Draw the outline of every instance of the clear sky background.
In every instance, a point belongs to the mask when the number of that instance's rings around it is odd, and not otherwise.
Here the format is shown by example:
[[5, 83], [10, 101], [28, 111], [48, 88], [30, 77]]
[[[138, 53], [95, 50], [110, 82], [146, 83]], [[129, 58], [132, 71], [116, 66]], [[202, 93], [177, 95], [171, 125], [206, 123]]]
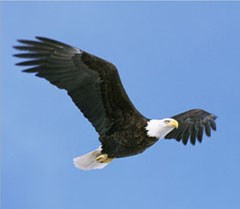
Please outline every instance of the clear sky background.
[[[121, 2], [30, 2], [8, 3], [1, 3], [1, 64], [2, 109], [1, 113], [2, 165], [2, 209], [91, 209], [95, 208], [114, 209], [136, 208], [141, 209], [240, 209], [240, 141], [239, 137], [240, 93], [240, 2], [234, 2]], [[92, 126], [82, 115], [65, 92], [32, 75], [21, 73], [22, 68], [13, 65], [20, 60], [11, 55], [17, 52], [11, 47], [17, 44], [16, 39], [31, 39], [35, 36], [44, 36], [62, 41], [90, 52], [112, 62], [118, 67], [122, 81], [130, 97], [138, 109], [148, 118], [164, 118], [194, 108], [202, 108], [217, 115], [218, 130], [209, 138], [205, 137], [202, 144], [184, 146], [174, 140], [161, 140], [141, 155], [116, 160], [104, 169], [85, 172], [75, 168], [72, 163], [73, 158], [99, 147], [98, 137]]]

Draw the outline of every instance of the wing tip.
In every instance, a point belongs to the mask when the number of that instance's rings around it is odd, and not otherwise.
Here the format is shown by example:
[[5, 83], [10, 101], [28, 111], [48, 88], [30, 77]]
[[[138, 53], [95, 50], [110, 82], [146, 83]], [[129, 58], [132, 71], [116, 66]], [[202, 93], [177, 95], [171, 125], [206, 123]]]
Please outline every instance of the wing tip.
[[51, 39], [41, 36], [35, 36], [35, 40], [36, 39], [40, 41], [49, 40], [51, 40]]

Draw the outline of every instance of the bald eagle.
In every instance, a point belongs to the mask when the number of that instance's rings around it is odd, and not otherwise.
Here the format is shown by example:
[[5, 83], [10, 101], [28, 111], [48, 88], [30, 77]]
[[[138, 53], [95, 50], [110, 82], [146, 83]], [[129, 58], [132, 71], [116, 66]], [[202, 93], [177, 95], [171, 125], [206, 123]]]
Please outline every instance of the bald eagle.
[[86, 154], [73, 159], [74, 163], [77, 168], [85, 170], [100, 169], [106, 166], [115, 158], [127, 157], [141, 153], [160, 139], [174, 139], [182, 142], [185, 146], [189, 140], [193, 146], [197, 141], [202, 142], [204, 131], [208, 137], [211, 135], [211, 130], [216, 130], [215, 115], [200, 109], [193, 109], [171, 117], [162, 119], [150, 119], [142, 115], [134, 106], [127, 95], [122, 84], [116, 67], [111, 63], [82, 50], [58, 41], [42, 37], [36, 37], [37, 41], [27, 40], [18, 40], [21, 45], [13, 47], [18, 50], [27, 51], [24, 53], [15, 54], [16, 57], [29, 59], [16, 64], [20, 66], [27, 66], [24, 72], [37, 74], [36, 76], [44, 78], [54, 85], [61, 89], [65, 89], [75, 104], [94, 127], [98, 133], [101, 144], [99, 148]]

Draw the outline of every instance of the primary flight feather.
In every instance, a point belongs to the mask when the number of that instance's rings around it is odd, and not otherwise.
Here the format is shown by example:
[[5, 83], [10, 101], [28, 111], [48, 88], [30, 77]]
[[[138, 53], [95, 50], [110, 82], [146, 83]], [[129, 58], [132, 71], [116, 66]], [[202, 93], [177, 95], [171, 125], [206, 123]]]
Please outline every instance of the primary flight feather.
[[130, 100], [121, 82], [117, 69], [113, 64], [79, 49], [55, 40], [41, 37], [36, 37], [37, 41], [25, 40], [17, 40], [22, 44], [13, 48], [27, 52], [14, 55], [20, 58], [25, 58], [28, 60], [16, 64], [20, 66], [30, 66], [24, 72], [37, 74], [36, 76], [44, 78], [54, 85], [61, 89], [65, 89], [75, 104], [94, 127], [98, 133], [101, 146], [97, 149], [74, 159], [75, 166], [84, 170], [99, 169], [104, 167], [108, 164], [115, 158], [125, 157], [141, 153], [160, 139], [176, 139], [186, 145], [189, 140], [194, 145], [197, 141], [202, 142], [204, 131], [208, 137], [211, 135], [211, 130], [216, 130], [215, 115], [200, 109], [194, 109], [171, 117], [158, 120], [146, 118], [136, 109]]

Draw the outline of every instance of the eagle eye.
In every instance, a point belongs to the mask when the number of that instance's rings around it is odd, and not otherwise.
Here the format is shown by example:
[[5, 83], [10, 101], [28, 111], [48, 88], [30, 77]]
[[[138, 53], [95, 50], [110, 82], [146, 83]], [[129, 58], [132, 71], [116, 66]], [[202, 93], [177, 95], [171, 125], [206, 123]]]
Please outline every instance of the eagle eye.
[[169, 120], [168, 120], [163, 121], [167, 124], [171, 121]]

